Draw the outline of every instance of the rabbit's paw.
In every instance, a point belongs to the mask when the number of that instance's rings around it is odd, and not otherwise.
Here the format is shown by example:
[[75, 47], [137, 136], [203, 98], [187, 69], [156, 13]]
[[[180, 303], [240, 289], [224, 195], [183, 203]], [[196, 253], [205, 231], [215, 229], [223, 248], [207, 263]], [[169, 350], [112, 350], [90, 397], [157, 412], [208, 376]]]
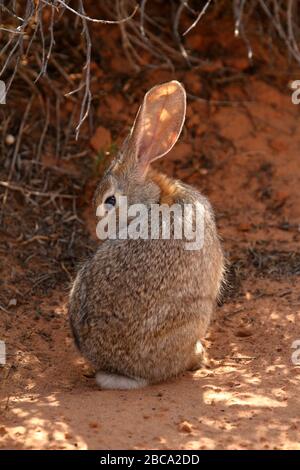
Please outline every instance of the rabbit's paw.
[[200, 340], [199, 339], [196, 343], [194, 353], [192, 357], [189, 365], [188, 370], [193, 371], [195, 371], [201, 368], [206, 364], [208, 360], [206, 352]]
[[148, 384], [146, 380], [141, 378], [132, 378], [120, 375], [103, 372], [101, 371], [96, 373], [96, 382], [100, 387], [102, 389], [111, 389], [124, 390], [135, 389], [144, 387]]

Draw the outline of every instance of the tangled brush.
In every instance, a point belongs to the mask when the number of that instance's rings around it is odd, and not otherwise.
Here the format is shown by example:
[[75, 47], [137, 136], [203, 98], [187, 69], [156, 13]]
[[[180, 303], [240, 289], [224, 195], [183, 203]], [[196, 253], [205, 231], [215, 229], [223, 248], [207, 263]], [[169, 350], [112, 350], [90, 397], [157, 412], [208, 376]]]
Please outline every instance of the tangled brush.
[[[49, 69], [49, 64], [60, 72], [61, 77], [69, 83], [71, 89], [65, 96], [78, 96], [81, 104], [76, 130], [76, 139], [83, 123], [88, 117], [92, 99], [91, 86], [91, 60], [93, 45], [91, 30], [95, 25], [106, 28], [109, 35], [109, 26], [116, 24], [120, 27], [124, 53], [133, 71], [138, 72], [145, 67], [165, 67], [173, 69], [177, 67], [201, 67], [210, 62], [195, 51], [190, 51], [184, 42], [192, 30], [203, 22], [213, 19], [214, 27], [222, 22], [223, 15], [233, 15], [233, 34], [243, 39], [247, 56], [251, 62], [254, 54], [248, 31], [251, 25], [262, 38], [267, 37], [269, 43], [273, 44], [277, 37], [285, 46], [290, 56], [300, 64], [299, 37], [299, 6], [297, 0], [229, 0], [217, 1], [211, 0], [201, 1], [175, 0], [168, 2], [160, 0], [121, 0], [94, 2], [82, 0], [26, 0], [22, 2], [0, 0], [1, 23], [0, 30], [1, 45], [0, 60], [0, 77], [6, 84], [6, 90], [9, 91], [16, 75], [20, 74], [24, 80], [34, 85], [42, 81], [54, 89], [55, 93], [59, 95], [59, 86], [53, 83]], [[71, 77], [62, 60], [56, 58], [62, 43], [65, 50], [65, 60], [72, 56], [80, 54], [81, 66]], [[66, 45], [70, 31], [79, 33], [79, 41], [77, 50], [68, 51]], [[145, 52], [151, 58], [145, 63], [144, 56]], [[163, 14], [158, 17], [157, 12], [161, 7]]]

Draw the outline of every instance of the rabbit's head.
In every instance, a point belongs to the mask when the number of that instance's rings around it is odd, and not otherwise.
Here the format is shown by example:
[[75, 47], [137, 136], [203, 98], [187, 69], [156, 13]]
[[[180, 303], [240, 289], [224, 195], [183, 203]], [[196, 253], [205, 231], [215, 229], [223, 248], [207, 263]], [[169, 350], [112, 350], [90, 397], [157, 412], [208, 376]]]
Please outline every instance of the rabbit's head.
[[182, 85], [176, 81], [171, 81], [154, 87], [146, 93], [143, 103], [138, 112], [132, 129], [116, 159], [112, 163], [104, 175], [96, 190], [94, 200], [96, 207], [118, 206], [118, 200], [120, 196], [126, 196], [129, 204], [141, 203], [146, 204], [157, 202], [160, 196], [159, 186], [154, 182], [149, 169], [151, 162], [167, 154], [175, 144], [181, 132], [184, 123], [186, 108], [186, 94]]

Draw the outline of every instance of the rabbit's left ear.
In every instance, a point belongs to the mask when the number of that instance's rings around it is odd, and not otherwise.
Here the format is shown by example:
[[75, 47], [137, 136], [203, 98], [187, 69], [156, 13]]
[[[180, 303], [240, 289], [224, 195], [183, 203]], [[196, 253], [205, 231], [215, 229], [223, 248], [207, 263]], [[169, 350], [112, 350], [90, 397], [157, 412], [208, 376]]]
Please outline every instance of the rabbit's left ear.
[[179, 137], [184, 123], [186, 111], [186, 95], [184, 87], [177, 81], [171, 81], [154, 87], [145, 95], [143, 103], [138, 113], [129, 138], [135, 150], [135, 154], [140, 168], [144, 172], [151, 162], [161, 157], [170, 151]]

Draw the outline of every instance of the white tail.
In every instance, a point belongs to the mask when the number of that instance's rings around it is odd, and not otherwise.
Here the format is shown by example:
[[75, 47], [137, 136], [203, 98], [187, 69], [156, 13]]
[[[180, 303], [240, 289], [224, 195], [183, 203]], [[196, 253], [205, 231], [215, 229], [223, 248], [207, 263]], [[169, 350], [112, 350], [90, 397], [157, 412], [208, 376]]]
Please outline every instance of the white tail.
[[102, 372], [96, 372], [96, 382], [100, 387], [102, 389], [112, 389], [123, 390], [136, 389], [144, 387], [148, 384], [145, 379], [137, 378], [131, 378], [124, 376]]

